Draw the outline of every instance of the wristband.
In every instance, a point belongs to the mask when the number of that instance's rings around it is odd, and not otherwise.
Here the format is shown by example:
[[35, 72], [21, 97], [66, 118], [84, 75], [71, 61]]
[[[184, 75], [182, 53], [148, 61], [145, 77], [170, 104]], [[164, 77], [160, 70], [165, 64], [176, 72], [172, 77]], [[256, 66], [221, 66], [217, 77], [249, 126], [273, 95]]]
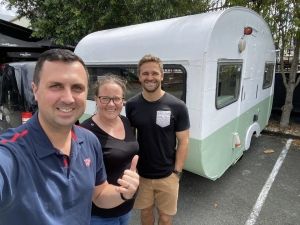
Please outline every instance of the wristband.
[[137, 189], [133, 196], [131, 197], [133, 198], [128, 199], [124, 197], [123, 193], [120, 193], [120, 196], [122, 200], [127, 201], [134, 199], [135, 199], [138, 191], [138, 189]]
[[128, 199], [124, 197], [123, 193], [120, 193], [120, 196], [122, 200], [127, 201], [132, 199]]
[[182, 170], [181, 172], [174, 169], [173, 172], [173, 173], [177, 175], [179, 179], [180, 179], [182, 175]]

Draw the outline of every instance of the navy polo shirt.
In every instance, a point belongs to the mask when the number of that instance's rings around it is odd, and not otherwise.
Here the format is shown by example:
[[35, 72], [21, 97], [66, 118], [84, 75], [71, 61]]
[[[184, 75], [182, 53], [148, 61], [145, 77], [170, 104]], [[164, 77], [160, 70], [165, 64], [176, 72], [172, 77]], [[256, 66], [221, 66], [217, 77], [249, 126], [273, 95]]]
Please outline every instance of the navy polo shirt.
[[70, 157], [62, 154], [56, 147], [55, 149], [38, 122], [37, 112], [28, 122], [14, 129], [10, 129], [4, 134], [0, 135], [0, 225], [64, 225], [68, 224], [77, 225], [86, 225], [90, 223], [91, 207], [91, 203], [94, 186], [101, 184], [106, 181], [106, 174], [102, 156], [101, 146], [96, 136], [86, 129], [77, 126], [73, 126], [72, 133], [72, 144]]

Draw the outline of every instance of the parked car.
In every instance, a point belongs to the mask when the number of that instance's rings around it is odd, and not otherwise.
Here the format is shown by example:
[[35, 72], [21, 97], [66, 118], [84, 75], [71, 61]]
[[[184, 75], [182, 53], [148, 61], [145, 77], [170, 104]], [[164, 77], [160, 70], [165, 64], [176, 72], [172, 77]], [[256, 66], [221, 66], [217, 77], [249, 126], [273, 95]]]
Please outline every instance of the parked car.
[[26, 121], [37, 109], [37, 105], [34, 98], [31, 86], [34, 71], [36, 62], [16, 62], [12, 63], [7, 63], [2, 66], [2, 70], [0, 74], [0, 133], [4, 132], [7, 128], [18, 126]]

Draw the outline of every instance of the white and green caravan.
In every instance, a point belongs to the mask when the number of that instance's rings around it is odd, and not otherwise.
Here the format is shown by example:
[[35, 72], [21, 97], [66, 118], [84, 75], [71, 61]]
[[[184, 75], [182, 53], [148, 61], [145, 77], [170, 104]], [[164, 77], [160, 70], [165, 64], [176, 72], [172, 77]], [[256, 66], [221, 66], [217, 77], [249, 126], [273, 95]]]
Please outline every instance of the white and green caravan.
[[[262, 17], [255, 12], [243, 7], [234, 7], [229, 9], [129, 26], [92, 33], [83, 38], [76, 47], [75, 52], [86, 62], [90, 75], [90, 86], [102, 75], [109, 72], [117, 74], [127, 79], [127, 99], [139, 92], [140, 88], [136, 70], [139, 59], [148, 53], [154, 54], [162, 59], [164, 63], [164, 74], [163, 89], [186, 102], [189, 111], [191, 123], [189, 153], [185, 166], [186, 170], [213, 180], [218, 178], [233, 164], [240, 158], [245, 150], [249, 149], [251, 139], [254, 134], [258, 137], [263, 128], [267, 125], [271, 110], [274, 84], [273, 80], [276, 55], [272, 38], [269, 27]], [[93, 92], [89, 92], [86, 114], [93, 114], [95, 110], [95, 104], [93, 100]]]

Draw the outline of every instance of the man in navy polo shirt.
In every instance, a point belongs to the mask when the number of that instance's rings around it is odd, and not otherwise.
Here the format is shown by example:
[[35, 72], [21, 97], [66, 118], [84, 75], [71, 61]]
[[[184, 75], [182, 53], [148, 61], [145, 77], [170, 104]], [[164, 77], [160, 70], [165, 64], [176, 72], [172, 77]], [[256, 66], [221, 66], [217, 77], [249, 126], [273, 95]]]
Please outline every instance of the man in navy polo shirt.
[[71, 51], [59, 49], [53, 49], [43, 53], [37, 62], [32, 85], [34, 96], [38, 104], [39, 109], [29, 121], [19, 127], [9, 130], [4, 134], [0, 136], [0, 225], [64, 225], [68, 224], [77, 225], [85, 225], [89, 224], [91, 212], [91, 200], [101, 208], [112, 208], [133, 197], [139, 184], [139, 177], [136, 172], [137, 156], [133, 158], [131, 168], [124, 171], [124, 175], [118, 180], [119, 186], [114, 186], [107, 183], [105, 169], [102, 158], [101, 145], [93, 134], [83, 128], [73, 125], [84, 112], [86, 102], [88, 81], [88, 73], [82, 60]]

